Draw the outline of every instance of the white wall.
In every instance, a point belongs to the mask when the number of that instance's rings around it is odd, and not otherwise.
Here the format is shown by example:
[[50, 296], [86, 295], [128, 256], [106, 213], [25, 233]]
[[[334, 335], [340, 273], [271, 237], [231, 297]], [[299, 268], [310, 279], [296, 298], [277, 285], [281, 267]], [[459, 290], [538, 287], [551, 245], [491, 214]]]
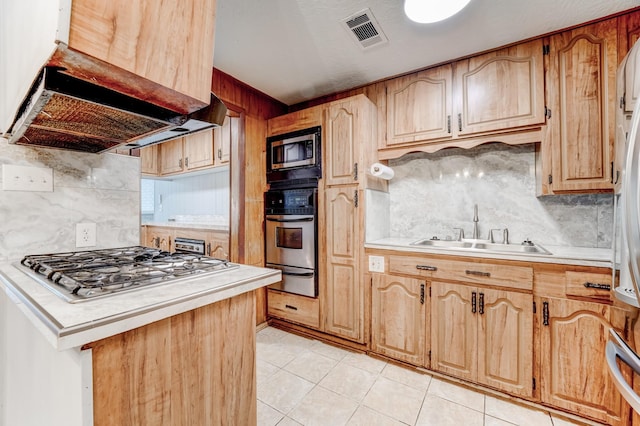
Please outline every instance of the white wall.
[[223, 216], [229, 219], [230, 199], [230, 176], [228, 167], [214, 169], [208, 173], [182, 177], [177, 177], [171, 180], [155, 180], [154, 200], [155, 210], [153, 215], [144, 215], [146, 220], [157, 222], [164, 222], [179, 216], [187, 215], [192, 216]]
[[433, 154], [417, 153], [407, 155], [389, 162], [396, 172], [389, 184], [390, 237], [429, 238], [436, 236], [442, 239], [456, 237], [453, 227], [463, 227], [466, 237], [471, 238], [473, 227], [473, 205], [478, 204], [480, 237], [486, 239], [490, 228], [509, 228], [511, 242], [522, 242], [526, 237], [539, 244], [582, 247], [611, 247], [613, 223], [613, 195], [609, 194], [536, 196], [535, 160], [534, 145], [512, 146], [496, 143], [468, 150], [460, 149], [446, 149]]

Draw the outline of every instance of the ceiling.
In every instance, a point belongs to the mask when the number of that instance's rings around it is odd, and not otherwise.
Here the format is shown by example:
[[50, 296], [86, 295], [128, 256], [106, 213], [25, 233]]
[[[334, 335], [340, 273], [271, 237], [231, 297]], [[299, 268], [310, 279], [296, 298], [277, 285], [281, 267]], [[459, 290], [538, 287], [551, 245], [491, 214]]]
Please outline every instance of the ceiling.
[[[640, 0], [474, 0], [456, 16], [436, 24], [417, 24], [405, 18], [402, 0], [217, 0], [214, 66], [224, 72], [288, 105], [359, 86], [375, 81], [557, 30], [639, 6]], [[364, 49], [342, 23], [344, 19], [365, 9], [369, 8], [389, 42]]]

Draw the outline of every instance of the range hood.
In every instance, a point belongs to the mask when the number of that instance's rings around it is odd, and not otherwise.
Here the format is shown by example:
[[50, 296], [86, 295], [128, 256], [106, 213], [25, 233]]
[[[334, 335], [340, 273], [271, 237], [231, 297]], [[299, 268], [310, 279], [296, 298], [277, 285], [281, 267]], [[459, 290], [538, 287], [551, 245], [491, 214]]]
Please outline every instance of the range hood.
[[60, 42], [52, 56], [41, 70], [17, 113], [12, 125], [4, 135], [11, 143], [95, 153], [99, 153], [118, 148], [137, 148], [158, 143], [217, 126], [221, 126], [226, 114], [226, 106], [212, 93], [208, 104], [120, 68], [70, 48]]

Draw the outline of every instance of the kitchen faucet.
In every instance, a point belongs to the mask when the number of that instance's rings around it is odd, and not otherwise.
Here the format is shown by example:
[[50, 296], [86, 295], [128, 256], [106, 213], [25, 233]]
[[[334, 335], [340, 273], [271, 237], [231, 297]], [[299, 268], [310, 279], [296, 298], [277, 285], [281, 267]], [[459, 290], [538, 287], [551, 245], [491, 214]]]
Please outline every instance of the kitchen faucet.
[[473, 229], [473, 233], [472, 238], [474, 239], [478, 239], [478, 220], [479, 222], [478, 215], [478, 206], [476, 203], [474, 206], [474, 215], [473, 220], [474, 224]]

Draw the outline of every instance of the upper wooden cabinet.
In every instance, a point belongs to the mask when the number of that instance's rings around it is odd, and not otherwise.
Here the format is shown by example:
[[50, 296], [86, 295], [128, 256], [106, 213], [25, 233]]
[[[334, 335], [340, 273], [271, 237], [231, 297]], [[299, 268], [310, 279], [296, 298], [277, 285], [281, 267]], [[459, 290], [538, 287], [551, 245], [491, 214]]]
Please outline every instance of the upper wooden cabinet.
[[213, 151], [215, 158], [215, 164], [218, 165], [228, 164], [230, 161], [230, 156], [232, 132], [238, 132], [239, 118], [236, 117], [226, 116], [223, 125], [214, 129], [214, 140]]
[[[449, 140], [541, 125], [545, 123], [543, 45], [542, 40], [535, 40], [506, 48], [387, 81], [385, 87], [386, 92], [387, 124], [386, 140], [382, 148], [390, 148], [415, 143], [428, 144], [438, 142], [443, 148]], [[522, 143], [520, 139], [506, 139], [507, 143], [511, 140]]]
[[545, 124], [543, 44], [541, 39], [494, 51], [455, 63], [454, 81], [455, 99], [454, 109], [458, 136], [468, 135], [483, 132], [492, 132], [526, 126], [532, 126]]
[[71, 5], [71, 14], [69, 34], [69, 46], [206, 103], [210, 103], [211, 81], [213, 62], [216, 0], [197, 0], [186, 2], [175, 0], [157, 2], [145, 0], [115, 0], [107, 2], [99, 0], [72, 0]]
[[143, 174], [154, 175], [158, 174], [158, 157], [159, 157], [157, 144], [140, 150], [141, 173]]
[[452, 136], [452, 65], [448, 64], [411, 75], [390, 80], [386, 83], [387, 109], [387, 136], [386, 145], [390, 146], [426, 140], [447, 138]]
[[543, 182], [549, 186], [547, 192], [603, 191], [612, 189], [612, 155], [615, 130], [616, 82], [616, 72], [618, 63], [617, 46], [617, 19], [611, 19], [591, 25], [560, 33], [549, 38], [549, 51], [546, 75], [548, 105], [551, 112], [547, 130], [547, 139], [543, 143], [542, 150], [548, 149], [550, 153], [543, 158], [543, 165], [549, 173], [542, 176]]
[[158, 176], [171, 175], [228, 164], [230, 156], [231, 134], [231, 125], [228, 116], [225, 122], [225, 126], [211, 130], [211, 129], [188, 135], [184, 137], [140, 149], [141, 165], [142, 174]]
[[314, 107], [308, 108], [269, 119], [268, 124], [268, 136], [274, 136], [322, 125], [324, 105], [319, 105]]
[[359, 95], [330, 103], [325, 107], [322, 147], [324, 153], [323, 178], [325, 186], [352, 184], [367, 185], [367, 167], [377, 160], [376, 151], [376, 126], [374, 120], [376, 116], [375, 107], [371, 101], [363, 95]]

